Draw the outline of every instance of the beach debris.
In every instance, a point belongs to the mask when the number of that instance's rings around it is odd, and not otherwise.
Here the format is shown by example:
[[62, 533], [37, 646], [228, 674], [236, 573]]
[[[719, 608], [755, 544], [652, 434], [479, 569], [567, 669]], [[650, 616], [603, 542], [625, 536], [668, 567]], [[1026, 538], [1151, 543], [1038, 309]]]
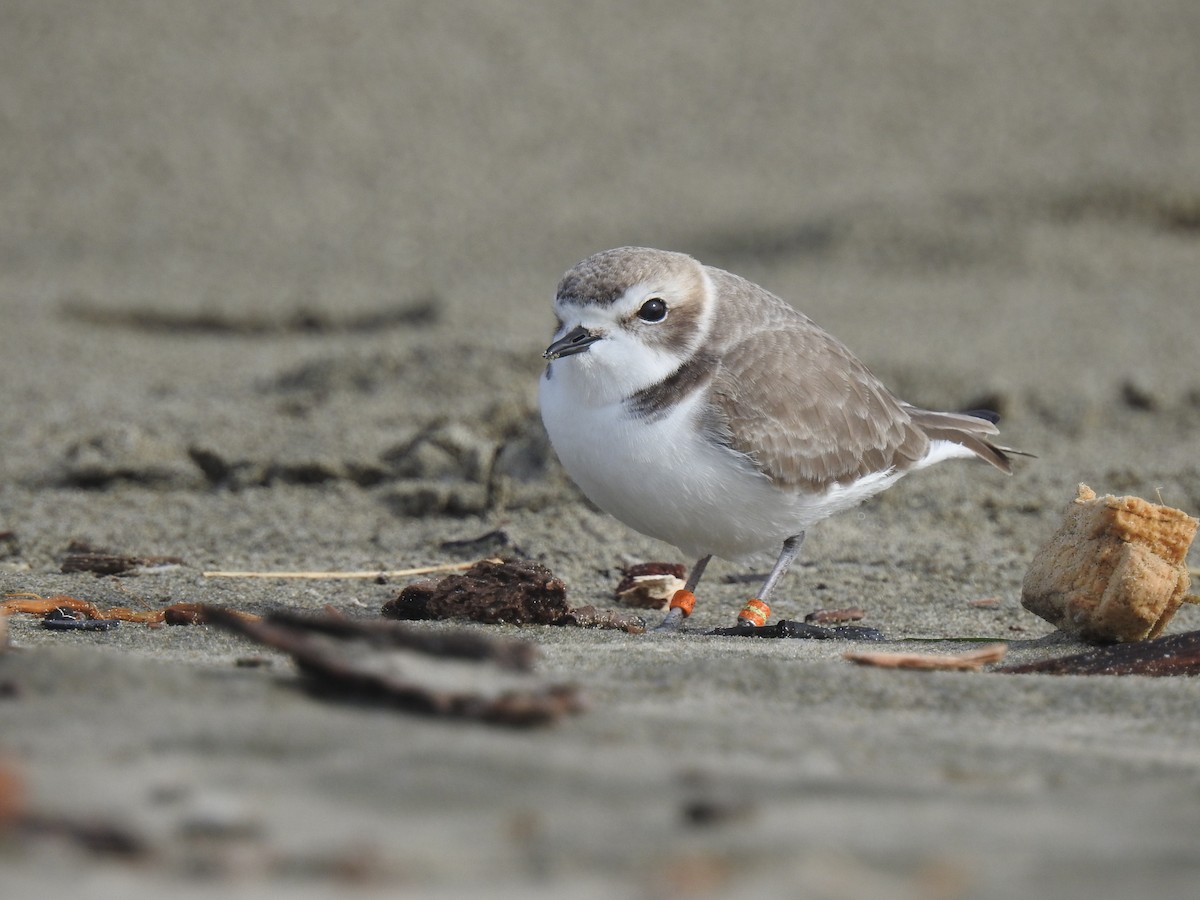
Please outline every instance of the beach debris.
[[1007, 653], [1007, 643], [991, 643], [969, 651], [951, 654], [940, 654], [905, 652], [849, 652], [843, 655], [845, 659], [863, 665], [887, 668], [954, 671], [976, 671], [987, 665], [999, 662]]
[[820, 625], [837, 625], [862, 620], [865, 616], [864, 610], [858, 607], [846, 607], [835, 609], [821, 609], [808, 613], [804, 619], [805, 623]]
[[622, 577], [615, 590], [617, 600], [624, 605], [644, 609], [666, 610], [674, 594], [685, 587], [686, 568], [682, 564], [661, 562], [646, 562], [631, 565], [622, 569]]
[[[183, 602], [153, 610], [133, 610], [127, 607], [113, 607], [102, 609], [92, 602], [66, 595], [55, 595], [48, 597], [26, 592], [6, 594], [0, 604], [0, 615], [20, 613], [52, 617], [57, 624], [49, 624], [45, 627], [78, 630], [106, 630], [98, 626], [86, 628], [82, 625], [65, 625], [65, 620], [75, 614], [75, 621], [88, 621], [111, 622], [124, 621], [152, 625], [164, 623], [171, 625], [199, 624], [198, 610], [202, 604]], [[249, 613], [236, 613], [251, 619], [259, 618]]]
[[1122, 643], [1096, 648], [1080, 653], [1036, 662], [1004, 667], [995, 671], [1007, 674], [1090, 675], [1136, 675], [1155, 676], [1200, 675], [1200, 631], [1192, 631], [1143, 641]]
[[69, 607], [59, 606], [46, 613], [42, 620], [42, 627], [53, 630], [106, 631], [116, 628], [120, 624], [119, 620], [95, 618], [80, 610]]
[[1187, 597], [1190, 580], [1184, 560], [1200, 522], [1181, 511], [1133, 497], [1098, 496], [1090, 487], [1080, 484], [1077, 497], [1068, 506], [1061, 527], [1036, 554], [1023, 580], [1022, 605], [1063, 631], [1087, 640], [1101, 643], [1135, 641], [1157, 637]]
[[122, 554], [109, 549], [96, 547], [86, 541], [71, 541], [68, 547], [60, 568], [63, 573], [90, 572], [98, 576], [138, 574], [147, 570], [158, 570], [172, 568], [186, 564], [182, 558], [175, 556], [157, 556]]
[[205, 605], [201, 609], [203, 620], [290, 655], [298, 667], [322, 693], [358, 701], [377, 701], [411, 712], [515, 727], [544, 726], [583, 709], [582, 700], [575, 686], [537, 683], [526, 670], [535, 650], [513, 646], [521, 642], [500, 641], [475, 634], [422, 634], [397, 623], [374, 620], [354, 621], [339, 615], [276, 613], [257, 621], [230, 614], [225, 608]]
[[543, 565], [530, 560], [489, 558], [475, 563], [464, 573], [449, 575], [438, 581], [421, 581], [405, 587], [397, 597], [384, 604], [381, 614], [386, 618], [406, 620], [433, 620], [462, 619], [489, 624], [532, 624], [613, 628], [633, 633], [644, 631], [645, 623], [640, 617], [599, 611], [590, 606], [572, 608], [567, 602], [565, 584]]
[[475, 562], [465, 573], [449, 575], [438, 581], [423, 581], [408, 585], [397, 597], [384, 605], [382, 612], [386, 618], [411, 620], [464, 618], [489, 624], [553, 624], [568, 611], [565, 584], [541, 563], [525, 560], [491, 558]]
[[772, 639], [796, 639], [874, 641], [887, 641], [886, 636], [877, 629], [866, 626], [846, 625], [826, 626], [790, 620], [780, 620], [774, 624], [761, 626], [743, 625], [713, 629], [706, 634], [714, 636], [748, 637]]
[[[4, 600], [0, 602], [0, 614], [28, 614], [46, 616], [58, 609], [75, 611], [92, 618], [105, 618], [97, 606], [89, 601], [66, 595], [54, 595], [46, 597], [27, 592], [12, 592], [4, 594]], [[133, 612], [122, 608], [119, 612]]]
[[[180, 602], [156, 611], [161, 617], [149, 620], [151, 623], [160, 622], [173, 626], [182, 626], [206, 624], [204, 613], [207, 604], [192, 602]], [[230, 615], [240, 617], [248, 621], [260, 621], [261, 616], [225, 607], [226, 613]]]

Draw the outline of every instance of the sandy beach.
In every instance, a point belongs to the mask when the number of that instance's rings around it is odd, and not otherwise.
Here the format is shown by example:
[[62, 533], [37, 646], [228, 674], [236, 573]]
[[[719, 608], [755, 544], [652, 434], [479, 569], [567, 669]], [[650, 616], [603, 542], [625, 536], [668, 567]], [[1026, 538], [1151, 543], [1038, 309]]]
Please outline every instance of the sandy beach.
[[[949, 653], [1003, 640], [1014, 663], [1086, 650], [1020, 606], [1021, 578], [1081, 484], [1200, 512], [1200, 6], [1181, 0], [1137, 3], [665, 4], [219, 4], [8, 2], [0, 14], [0, 360], [0, 589], [150, 610], [181, 602], [375, 617], [410, 579], [298, 580], [205, 577], [207, 571], [377, 571], [525, 554], [564, 579], [571, 603], [610, 607], [622, 566], [650, 559], [691, 564], [674, 549], [631, 531], [585, 502], [551, 454], [535, 406], [554, 286], [564, 270], [596, 250], [633, 243], [684, 251], [765, 285], [842, 339], [902, 398], [935, 409], [997, 408], [1005, 443], [1034, 453], [1008, 478], [983, 465], [951, 463], [914, 475], [864, 506], [816, 527], [772, 604], [776, 619], [854, 605], [898, 647]], [[34, 615], [12, 614], [0, 660], [0, 820], [43, 823], [0, 830], [0, 892], [4, 897], [245, 895], [748, 896], [943, 898], [1194, 896], [1200, 875], [1200, 679], [888, 671], [843, 660], [867, 643], [714, 637], [747, 599], [746, 567], [715, 561], [684, 630], [670, 635], [545, 626], [417, 624], [419, 630], [531, 641], [536, 684], [576, 685], [587, 708], [544, 728], [514, 729], [314, 696], [289, 657], [211, 626], [52, 631]], [[72, 541], [183, 563], [120, 577], [60, 571]], [[1167, 633], [1200, 630], [1200, 606], [1184, 606]]]

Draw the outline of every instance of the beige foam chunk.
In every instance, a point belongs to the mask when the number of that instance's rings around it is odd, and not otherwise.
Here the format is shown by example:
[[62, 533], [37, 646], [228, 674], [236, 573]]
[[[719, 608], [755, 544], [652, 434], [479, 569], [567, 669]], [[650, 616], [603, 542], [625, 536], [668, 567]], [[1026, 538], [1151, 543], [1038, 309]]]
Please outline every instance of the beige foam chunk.
[[1061, 527], [1036, 554], [1023, 580], [1022, 605], [1062, 630], [1088, 640], [1105, 642], [1141, 640], [1158, 636], [1186, 598], [1190, 582], [1185, 558], [1200, 522], [1184, 512], [1135, 497], [1097, 496], [1093, 490], [1081, 483], [1076, 499], [1068, 506]]

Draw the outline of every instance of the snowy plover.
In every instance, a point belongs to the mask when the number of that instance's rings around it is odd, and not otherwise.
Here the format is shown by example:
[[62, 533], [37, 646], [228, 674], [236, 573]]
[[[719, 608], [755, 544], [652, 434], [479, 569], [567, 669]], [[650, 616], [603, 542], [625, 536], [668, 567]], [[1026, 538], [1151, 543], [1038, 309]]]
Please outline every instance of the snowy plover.
[[540, 409], [550, 440], [566, 471], [594, 503], [634, 529], [677, 546], [697, 560], [683, 589], [674, 596], [665, 626], [691, 613], [696, 586], [711, 555], [736, 560], [768, 550], [779, 555], [759, 593], [738, 616], [741, 623], [764, 624], [769, 607], [763, 602], [794, 559], [809, 527], [886, 489], [907, 473], [953, 457], [977, 457], [1010, 474], [1009, 449], [990, 441], [998, 431], [989, 415], [928, 411], [898, 400], [843, 344], [779, 298], [751, 282], [680, 253], [628, 246], [592, 255], [568, 271], [559, 283], [554, 304], [558, 324], [540, 383]]

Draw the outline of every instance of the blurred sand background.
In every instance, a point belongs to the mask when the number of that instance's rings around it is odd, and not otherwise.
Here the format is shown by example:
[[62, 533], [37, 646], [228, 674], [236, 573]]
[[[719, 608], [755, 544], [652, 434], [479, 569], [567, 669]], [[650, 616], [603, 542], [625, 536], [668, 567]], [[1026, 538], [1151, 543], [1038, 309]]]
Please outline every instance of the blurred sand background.
[[[495, 530], [563, 576], [575, 601], [608, 606], [621, 564], [680, 556], [588, 507], [548, 454], [534, 405], [554, 283], [575, 260], [609, 246], [638, 243], [685, 251], [763, 283], [842, 338], [905, 398], [930, 407], [998, 406], [1007, 443], [1037, 452], [1010, 480], [965, 463], [917, 475], [860, 510], [816, 528], [774, 606], [780, 618], [855, 603], [890, 637], [1004, 637], [1017, 660], [1079, 649], [1019, 607], [1020, 578], [1080, 482], [1200, 511], [1200, 7], [1188, 0], [1036, 3], [267, 3], [7, 2], [0, 5], [0, 533], [0, 590], [69, 594], [106, 605], [204, 600], [256, 611], [281, 606], [374, 615], [397, 585], [205, 580], [203, 569], [385, 569], [472, 557], [440, 545]], [[715, 563], [687, 634], [642, 636], [553, 628], [485, 628], [539, 643], [545, 679], [583, 684], [592, 708], [548, 731], [513, 732], [316, 701], [297, 689], [289, 663], [235, 668], [254, 647], [205, 627], [58, 635], [16, 615], [0, 663], [0, 756], [38, 813], [118, 823], [154, 849], [135, 865], [52, 839], [0, 838], [3, 896], [323, 893], [336, 889], [557, 896], [792, 895], [827, 897], [1193, 896], [1200, 873], [1200, 685], [1196, 680], [892, 673], [852, 667], [830, 643], [706, 638], [701, 631], [730, 623], [746, 592]], [[188, 568], [123, 580], [57, 573], [73, 538], [140, 554], [179, 554]], [[1200, 628], [1200, 610], [1189, 608], [1171, 630]], [[697, 822], [696, 803], [727, 813]]]

